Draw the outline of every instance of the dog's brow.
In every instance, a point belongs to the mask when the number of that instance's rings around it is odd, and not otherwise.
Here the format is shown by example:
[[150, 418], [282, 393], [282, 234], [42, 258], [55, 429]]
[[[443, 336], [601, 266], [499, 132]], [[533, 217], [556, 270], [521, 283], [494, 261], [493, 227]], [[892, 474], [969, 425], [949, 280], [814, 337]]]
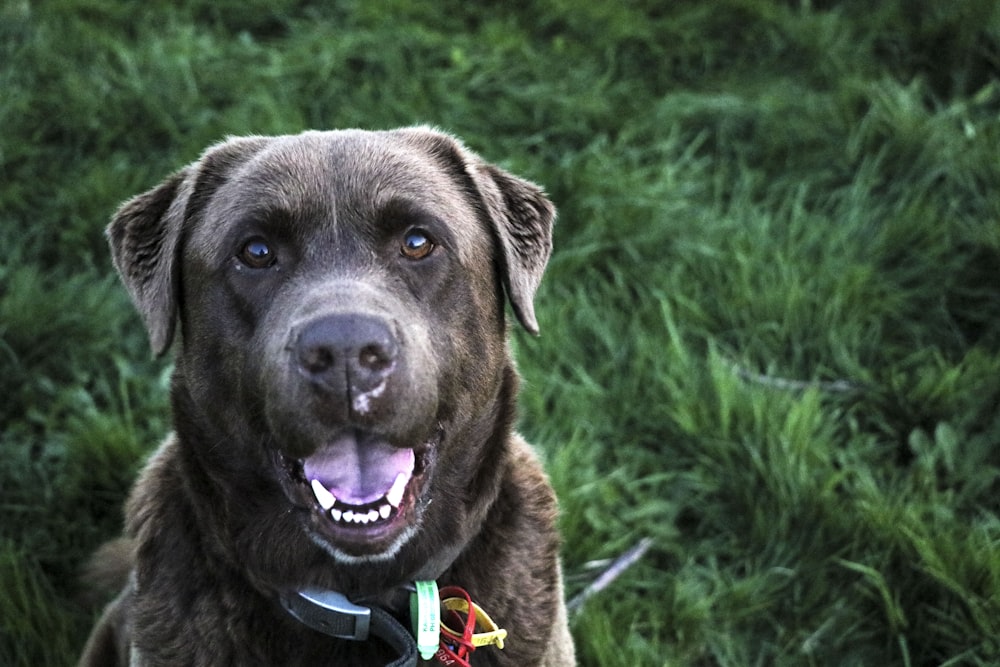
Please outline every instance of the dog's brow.
[[261, 224], [274, 225], [278, 225], [287, 224], [295, 217], [290, 209], [275, 202], [269, 201], [265, 201], [253, 205], [239, 215], [239, 223], [245, 225], [257, 225]]
[[437, 220], [439, 217], [420, 204], [407, 198], [397, 197], [392, 197], [379, 207], [376, 213], [376, 220], [381, 224], [391, 224], [402, 220], [416, 222]]

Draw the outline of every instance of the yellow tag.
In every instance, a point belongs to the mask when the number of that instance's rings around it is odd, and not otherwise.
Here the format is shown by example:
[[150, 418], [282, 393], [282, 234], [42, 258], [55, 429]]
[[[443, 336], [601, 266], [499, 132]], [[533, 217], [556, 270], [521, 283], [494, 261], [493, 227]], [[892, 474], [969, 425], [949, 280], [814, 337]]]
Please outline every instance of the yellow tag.
[[[503, 649], [507, 633], [505, 629], [499, 628], [488, 614], [473, 601], [472, 611], [475, 615], [477, 628], [482, 627], [488, 632], [474, 633], [471, 638], [473, 646], [480, 647], [495, 644], [498, 649]], [[442, 601], [445, 608], [463, 613], [469, 613], [468, 603], [463, 598], [448, 598]], [[445, 625], [441, 625], [441, 632], [460, 639], [460, 634], [456, 633]]]

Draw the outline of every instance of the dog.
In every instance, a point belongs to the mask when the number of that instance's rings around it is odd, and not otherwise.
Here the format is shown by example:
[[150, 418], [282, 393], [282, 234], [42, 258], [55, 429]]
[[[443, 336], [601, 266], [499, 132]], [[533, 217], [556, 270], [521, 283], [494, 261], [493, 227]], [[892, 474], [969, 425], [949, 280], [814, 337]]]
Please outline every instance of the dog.
[[[539, 332], [532, 301], [551, 252], [555, 209], [540, 187], [484, 161], [455, 138], [430, 127], [384, 131], [343, 130], [227, 139], [152, 189], [122, 204], [107, 229], [115, 267], [143, 319], [154, 355], [175, 352], [170, 397], [174, 430], [151, 456], [126, 502], [125, 537], [111, 549], [119, 555], [95, 566], [126, 571], [127, 579], [94, 628], [79, 663], [84, 666], [457, 664], [561, 667], [576, 664], [563, 598], [555, 495], [534, 451], [514, 429], [518, 377], [508, 343], [508, 308], [525, 330]], [[413, 582], [452, 587], [469, 596], [441, 612], [437, 598], [418, 614], [445, 614], [432, 630], [469, 622], [465, 630], [493, 638], [487, 647], [443, 634], [415, 657], [409, 623]], [[492, 620], [502, 633], [483, 632]], [[350, 628], [332, 631], [345, 618]]]

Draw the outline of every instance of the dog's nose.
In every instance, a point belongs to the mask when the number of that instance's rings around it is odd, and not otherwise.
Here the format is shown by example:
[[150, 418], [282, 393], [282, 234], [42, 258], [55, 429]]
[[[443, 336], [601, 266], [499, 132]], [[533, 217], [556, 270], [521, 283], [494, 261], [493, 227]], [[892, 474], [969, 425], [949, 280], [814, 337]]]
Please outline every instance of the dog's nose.
[[318, 318], [308, 323], [299, 331], [294, 343], [294, 353], [300, 372], [312, 382], [325, 389], [336, 392], [347, 391], [353, 394], [361, 394], [377, 389], [393, 371], [396, 363], [398, 346], [395, 336], [387, 323], [375, 317], [353, 314], [337, 314]]

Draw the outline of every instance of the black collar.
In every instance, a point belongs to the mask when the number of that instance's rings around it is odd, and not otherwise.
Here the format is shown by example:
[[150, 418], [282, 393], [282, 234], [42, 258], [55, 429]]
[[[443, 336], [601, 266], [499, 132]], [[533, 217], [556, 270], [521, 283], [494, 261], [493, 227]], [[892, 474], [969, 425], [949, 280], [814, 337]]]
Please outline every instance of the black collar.
[[336, 638], [357, 641], [367, 641], [372, 636], [382, 639], [401, 655], [398, 659], [390, 663], [386, 667], [415, 667], [417, 663], [417, 649], [416, 640], [391, 613], [378, 606], [369, 607], [352, 603], [342, 593], [318, 588], [309, 588], [282, 594], [280, 598], [282, 606], [295, 618], [312, 629]]

